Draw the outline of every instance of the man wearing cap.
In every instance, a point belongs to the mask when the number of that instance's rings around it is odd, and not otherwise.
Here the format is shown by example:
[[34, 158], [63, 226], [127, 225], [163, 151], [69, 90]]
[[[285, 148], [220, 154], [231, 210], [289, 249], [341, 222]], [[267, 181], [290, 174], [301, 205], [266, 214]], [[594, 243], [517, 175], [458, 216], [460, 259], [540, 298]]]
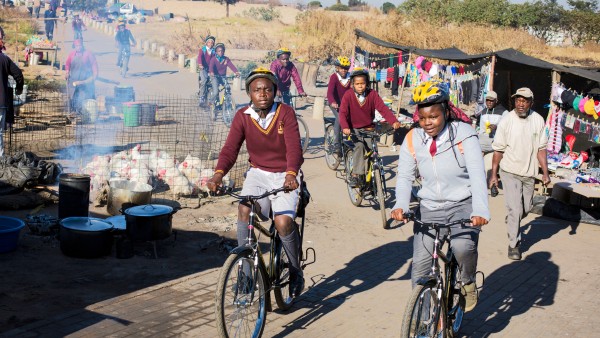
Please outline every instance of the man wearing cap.
[[498, 104], [497, 93], [493, 91], [489, 91], [485, 97], [485, 103], [486, 107], [474, 115], [477, 119], [479, 138], [481, 148], [484, 154], [493, 152], [492, 146], [492, 142], [496, 131], [497, 125], [502, 117], [509, 112], [499, 103]]
[[197, 59], [197, 62], [199, 70], [199, 95], [200, 99], [199, 104], [201, 106], [206, 106], [206, 98], [208, 94], [208, 84], [209, 80], [208, 71], [211, 60], [215, 56], [214, 50], [215, 40], [216, 40], [214, 36], [208, 35], [205, 39], [205, 44], [199, 51]]
[[535, 177], [541, 167], [543, 174], [542, 179], [543, 185], [548, 185], [550, 181], [548, 170], [546, 148], [548, 140], [545, 130], [545, 121], [540, 115], [531, 109], [533, 102], [533, 92], [528, 88], [519, 88], [512, 96], [515, 108], [511, 111], [498, 123], [492, 145], [494, 152], [492, 164], [492, 173], [489, 184], [490, 188], [498, 185], [498, 173], [503, 183], [507, 213], [506, 222], [509, 241], [508, 258], [514, 260], [521, 260], [520, 244], [521, 240], [520, 223], [532, 207]]

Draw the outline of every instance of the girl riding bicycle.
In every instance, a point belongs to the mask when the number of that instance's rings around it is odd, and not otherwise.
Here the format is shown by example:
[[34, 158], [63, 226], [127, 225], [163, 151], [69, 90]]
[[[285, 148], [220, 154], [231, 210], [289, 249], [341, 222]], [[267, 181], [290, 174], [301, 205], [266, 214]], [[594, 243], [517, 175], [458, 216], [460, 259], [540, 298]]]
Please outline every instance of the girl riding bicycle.
[[[475, 278], [478, 255], [477, 246], [480, 226], [487, 224], [490, 217], [488, 205], [486, 178], [481, 150], [475, 130], [469, 124], [459, 121], [460, 111], [449, 102], [449, 91], [445, 83], [431, 81], [423, 83], [414, 90], [412, 100], [418, 107], [418, 125], [407, 134], [400, 151], [398, 166], [396, 193], [396, 203], [391, 213], [392, 218], [401, 221], [405, 221], [403, 213], [408, 212], [412, 186], [417, 170], [422, 180], [422, 187], [418, 193], [421, 221], [447, 223], [462, 219], [471, 219], [473, 227], [451, 226], [450, 244], [461, 270], [462, 293], [465, 297], [465, 312], [471, 311], [476, 305], [478, 296], [475, 282]], [[414, 233], [412, 273], [411, 280], [414, 287], [419, 279], [427, 275], [429, 271], [434, 242], [432, 231], [415, 225]]]
[[349, 69], [351, 64], [349, 59], [344, 56], [338, 56], [334, 62], [336, 72], [331, 75], [328, 85], [327, 96], [330, 108], [335, 116], [334, 131], [334, 145], [339, 149], [339, 136], [341, 129], [339, 121], [338, 110], [345, 92], [351, 89]]
[[240, 74], [238, 70], [233, 64], [231, 60], [225, 55], [225, 45], [222, 43], [217, 43], [215, 46], [215, 55], [210, 61], [208, 72], [211, 79], [212, 89], [213, 87], [212, 94], [210, 104], [214, 104], [217, 100], [219, 91], [218, 89], [219, 84], [224, 84], [225, 78], [227, 72], [227, 68], [231, 69], [238, 77]]
[[307, 96], [303, 88], [301, 78], [295, 65], [290, 61], [291, 51], [287, 48], [283, 47], [276, 51], [276, 55], [277, 59], [271, 63], [270, 69], [275, 75], [278, 81], [277, 84], [277, 97], [281, 99], [282, 102], [288, 105], [292, 105], [292, 96], [290, 91], [292, 79], [293, 79], [295, 85], [299, 96]]
[[215, 54], [214, 51], [215, 37], [210, 35], [205, 38], [205, 44], [199, 51], [197, 59], [197, 63], [199, 68], [199, 88], [200, 104], [201, 106], [206, 104], [206, 97], [208, 94], [208, 82], [209, 80], [208, 71], [211, 60], [213, 59]]
[[[353, 91], [346, 91], [341, 101], [339, 109], [339, 119], [341, 128], [344, 135], [350, 135], [353, 129], [360, 129], [373, 130], [375, 126], [373, 122], [376, 109], [394, 129], [398, 129], [400, 124], [392, 112], [385, 104], [377, 92], [368, 88], [369, 78], [369, 74], [367, 70], [360, 68], [355, 68], [350, 76], [350, 80]], [[357, 186], [361, 184], [360, 175], [365, 175], [366, 169], [365, 150], [368, 150], [368, 140], [359, 138], [355, 144], [353, 155], [353, 164], [351, 176], [348, 179], [350, 185]]]
[[[214, 192], [222, 183], [222, 179], [234, 165], [241, 147], [245, 140], [251, 167], [248, 172], [240, 195], [259, 195], [279, 187], [285, 187], [287, 191], [258, 201], [264, 218], [268, 218], [270, 207], [273, 209], [275, 227], [281, 239], [285, 251], [290, 261], [290, 294], [294, 297], [299, 295], [303, 289], [304, 283], [299, 254], [300, 242], [299, 234], [294, 221], [299, 200], [298, 195], [299, 182], [297, 178], [303, 159], [298, 124], [295, 113], [290, 106], [274, 102], [277, 85], [277, 80], [274, 74], [265, 68], [257, 68], [251, 72], [246, 80], [246, 90], [251, 100], [251, 104], [239, 110], [235, 115], [225, 144], [220, 153], [214, 176], [209, 180], [207, 187]], [[250, 207], [240, 203], [238, 209], [237, 236], [239, 245], [244, 245], [248, 236], [248, 225]]]

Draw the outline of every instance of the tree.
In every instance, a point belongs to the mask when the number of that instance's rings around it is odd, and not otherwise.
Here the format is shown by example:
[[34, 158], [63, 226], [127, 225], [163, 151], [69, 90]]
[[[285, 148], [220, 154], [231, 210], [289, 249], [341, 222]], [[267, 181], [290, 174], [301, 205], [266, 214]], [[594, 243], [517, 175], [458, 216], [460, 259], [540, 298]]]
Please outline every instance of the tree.
[[390, 12], [395, 10], [396, 8], [396, 7], [393, 3], [387, 2], [386, 2], [382, 5], [381, 9], [384, 14], [388, 14]]
[[307, 8], [321, 8], [322, 6], [321, 2], [319, 1], [310, 1], [307, 6], [309, 7]]
[[575, 10], [582, 11], [597, 12], [599, 9], [599, 5], [597, 0], [567, 0], [568, 5], [572, 7], [574, 11]]
[[514, 15], [518, 27], [526, 28], [535, 36], [540, 38], [547, 42], [559, 31], [564, 28], [564, 20], [566, 12], [557, 2], [557, 0], [539, 0], [532, 3], [527, 2], [521, 5], [517, 5], [513, 7], [514, 11], [513, 15]]
[[89, 11], [99, 9], [105, 7], [107, 3], [107, 0], [71, 0], [70, 5], [72, 9], [79, 10], [87, 10]]
[[349, 0], [348, 5], [350, 7], [356, 7], [365, 6], [366, 4], [366, 3], [360, 0]]
[[226, 7], [226, 17], [229, 17], [229, 6], [230, 4], [233, 5], [239, 1], [237, 0], [218, 0], [220, 4], [221, 4], [225, 3]]

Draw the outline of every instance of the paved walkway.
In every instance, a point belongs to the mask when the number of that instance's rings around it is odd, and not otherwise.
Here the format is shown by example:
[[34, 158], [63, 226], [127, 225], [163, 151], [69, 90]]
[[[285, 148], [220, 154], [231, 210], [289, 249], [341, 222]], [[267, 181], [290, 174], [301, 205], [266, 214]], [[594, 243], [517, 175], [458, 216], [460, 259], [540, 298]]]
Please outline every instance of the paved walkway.
[[[401, 317], [410, 293], [409, 268], [412, 250], [412, 226], [383, 230], [378, 224], [378, 212], [368, 207], [353, 208], [347, 199], [344, 184], [324, 164], [323, 155], [318, 146], [322, 140], [322, 122], [307, 118], [313, 139], [304, 168], [314, 198], [309, 207], [305, 246], [315, 247], [318, 261], [306, 269], [307, 290], [289, 313], [268, 313], [265, 337], [398, 337], [401, 325]], [[600, 330], [600, 320], [594, 315], [598, 302], [595, 297], [598, 293], [595, 280], [600, 274], [600, 266], [597, 261], [600, 226], [571, 223], [530, 215], [524, 222], [524, 258], [517, 262], [508, 260], [503, 201], [501, 196], [490, 199], [493, 221], [484, 228], [479, 244], [479, 268], [486, 277], [479, 304], [473, 312], [466, 315], [462, 335], [470, 337], [544, 337], [567, 336], [592, 337]], [[62, 313], [2, 334], [0, 337], [118, 337], [171, 336], [214, 337], [214, 292], [219, 269], [212, 269], [97, 303], [76, 311]], [[396, 158], [390, 150], [382, 149], [388, 163]], [[390, 167], [390, 182], [394, 183], [392, 162]]]

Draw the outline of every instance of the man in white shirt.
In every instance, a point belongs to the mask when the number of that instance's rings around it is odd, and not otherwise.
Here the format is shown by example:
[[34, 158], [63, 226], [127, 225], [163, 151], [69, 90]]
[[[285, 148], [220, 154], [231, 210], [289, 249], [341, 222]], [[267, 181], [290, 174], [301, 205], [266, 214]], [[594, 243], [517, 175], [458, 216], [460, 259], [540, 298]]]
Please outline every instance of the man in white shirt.
[[548, 140], [545, 130], [545, 123], [543, 117], [531, 109], [533, 102], [533, 92], [528, 88], [519, 88], [512, 96], [515, 108], [499, 121], [492, 145], [494, 152], [492, 166], [492, 174], [490, 180], [490, 187], [498, 185], [498, 172], [503, 183], [507, 213], [506, 222], [509, 241], [508, 258], [515, 260], [521, 260], [521, 253], [519, 247], [521, 239], [520, 222], [527, 214], [531, 210], [533, 199], [535, 177], [541, 167], [543, 174], [542, 181], [545, 186], [551, 182], [548, 171], [546, 147]]
[[489, 91], [485, 97], [485, 108], [478, 112], [474, 115], [477, 119], [479, 141], [484, 154], [493, 152], [492, 143], [496, 130], [497, 126], [500, 121], [508, 112], [502, 105], [498, 103], [497, 93], [493, 91]]

